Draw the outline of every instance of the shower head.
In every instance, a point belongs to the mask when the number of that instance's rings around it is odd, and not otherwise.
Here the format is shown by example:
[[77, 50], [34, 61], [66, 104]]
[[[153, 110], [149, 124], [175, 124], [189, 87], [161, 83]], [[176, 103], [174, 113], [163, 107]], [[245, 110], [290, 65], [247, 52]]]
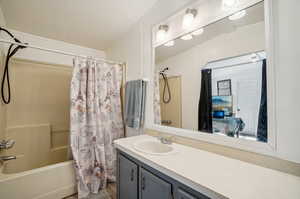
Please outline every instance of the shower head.
[[168, 69], [170, 68], [166, 67], [164, 68], [158, 73], [163, 74], [168, 70], [170, 70]]

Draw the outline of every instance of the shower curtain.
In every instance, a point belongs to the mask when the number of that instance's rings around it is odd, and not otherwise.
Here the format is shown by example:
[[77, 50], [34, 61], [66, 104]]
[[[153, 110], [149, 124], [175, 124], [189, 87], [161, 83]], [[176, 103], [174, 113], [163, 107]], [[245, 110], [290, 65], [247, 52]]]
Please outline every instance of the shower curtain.
[[154, 119], [154, 123], [160, 125], [161, 123], [161, 113], [160, 102], [160, 98], [159, 81], [159, 71], [156, 71], [155, 69], [154, 78], [154, 86], [153, 105]]
[[210, 69], [203, 69], [201, 72], [201, 86], [199, 103], [198, 108], [198, 130], [203, 132], [212, 133], [212, 91], [211, 80], [212, 70]]
[[267, 103], [267, 63], [265, 58], [262, 62], [262, 81], [261, 96], [261, 100], [260, 105], [258, 122], [257, 135], [258, 140], [262, 142], [267, 142], [268, 138], [267, 131], [268, 133], [268, 128]]
[[70, 131], [70, 141], [75, 167], [76, 177], [78, 185], [78, 198], [87, 198], [92, 193], [105, 192], [107, 181], [116, 181], [116, 153], [113, 147], [113, 140], [124, 136], [124, 129], [121, 108], [121, 99], [120, 95], [122, 78], [122, 68], [118, 65], [97, 62], [91, 59], [85, 59], [75, 58], [73, 75], [71, 83], [71, 113], [70, 118], [71, 122]]

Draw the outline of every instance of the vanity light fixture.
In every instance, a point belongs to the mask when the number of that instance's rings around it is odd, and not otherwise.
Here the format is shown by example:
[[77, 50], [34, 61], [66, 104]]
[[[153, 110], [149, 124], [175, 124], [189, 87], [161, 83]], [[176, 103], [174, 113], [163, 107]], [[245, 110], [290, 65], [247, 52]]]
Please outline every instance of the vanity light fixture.
[[198, 29], [192, 32], [191, 34], [195, 36], [197, 36], [203, 34], [204, 30], [205, 29], [201, 28], [199, 29]]
[[188, 34], [183, 36], [182, 35], [181, 39], [187, 41], [185, 40], [189, 40], [193, 39], [193, 38], [192, 34]]
[[164, 44], [164, 46], [169, 47], [174, 46], [175, 45], [175, 41], [173, 40], [170, 41]]
[[244, 17], [244, 15], [245, 17], [247, 13], [246, 10], [242, 10], [242, 11], [237, 12], [227, 18], [229, 18], [229, 20], [233, 20], [232, 21], [240, 19]]
[[156, 41], [159, 42], [164, 41], [166, 39], [168, 30], [169, 30], [169, 26], [167, 25], [160, 25], [156, 34]]
[[198, 9], [192, 9], [188, 8], [185, 13], [184, 18], [183, 16], [182, 27], [183, 29], [187, 29], [191, 27], [193, 24], [193, 23], [198, 11], [196, 10]]
[[222, 9], [226, 11], [233, 9], [238, 6], [240, 0], [222, 0]]

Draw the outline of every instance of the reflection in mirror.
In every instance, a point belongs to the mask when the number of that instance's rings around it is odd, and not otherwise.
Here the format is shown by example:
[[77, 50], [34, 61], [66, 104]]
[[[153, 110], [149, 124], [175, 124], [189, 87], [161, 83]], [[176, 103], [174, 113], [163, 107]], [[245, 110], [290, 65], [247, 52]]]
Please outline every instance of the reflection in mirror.
[[155, 96], [154, 107], [155, 123], [167, 126], [238, 138], [267, 142], [267, 85], [265, 44], [264, 1], [231, 16], [199, 29], [191, 34], [184, 35], [155, 48]]

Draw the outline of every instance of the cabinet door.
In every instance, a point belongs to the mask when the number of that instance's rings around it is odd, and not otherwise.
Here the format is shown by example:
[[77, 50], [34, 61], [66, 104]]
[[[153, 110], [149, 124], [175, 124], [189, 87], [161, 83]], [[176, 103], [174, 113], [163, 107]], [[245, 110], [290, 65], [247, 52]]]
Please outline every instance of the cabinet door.
[[121, 155], [119, 157], [119, 174], [118, 195], [118, 199], [138, 199], [138, 179], [137, 181], [138, 173], [138, 168], [136, 164], [128, 159]]
[[181, 189], [178, 189], [177, 191], [177, 195], [176, 199], [198, 199], [185, 191]]
[[171, 184], [163, 180], [149, 172], [143, 169], [141, 169], [140, 190], [141, 195], [140, 199], [172, 199], [172, 188]]

